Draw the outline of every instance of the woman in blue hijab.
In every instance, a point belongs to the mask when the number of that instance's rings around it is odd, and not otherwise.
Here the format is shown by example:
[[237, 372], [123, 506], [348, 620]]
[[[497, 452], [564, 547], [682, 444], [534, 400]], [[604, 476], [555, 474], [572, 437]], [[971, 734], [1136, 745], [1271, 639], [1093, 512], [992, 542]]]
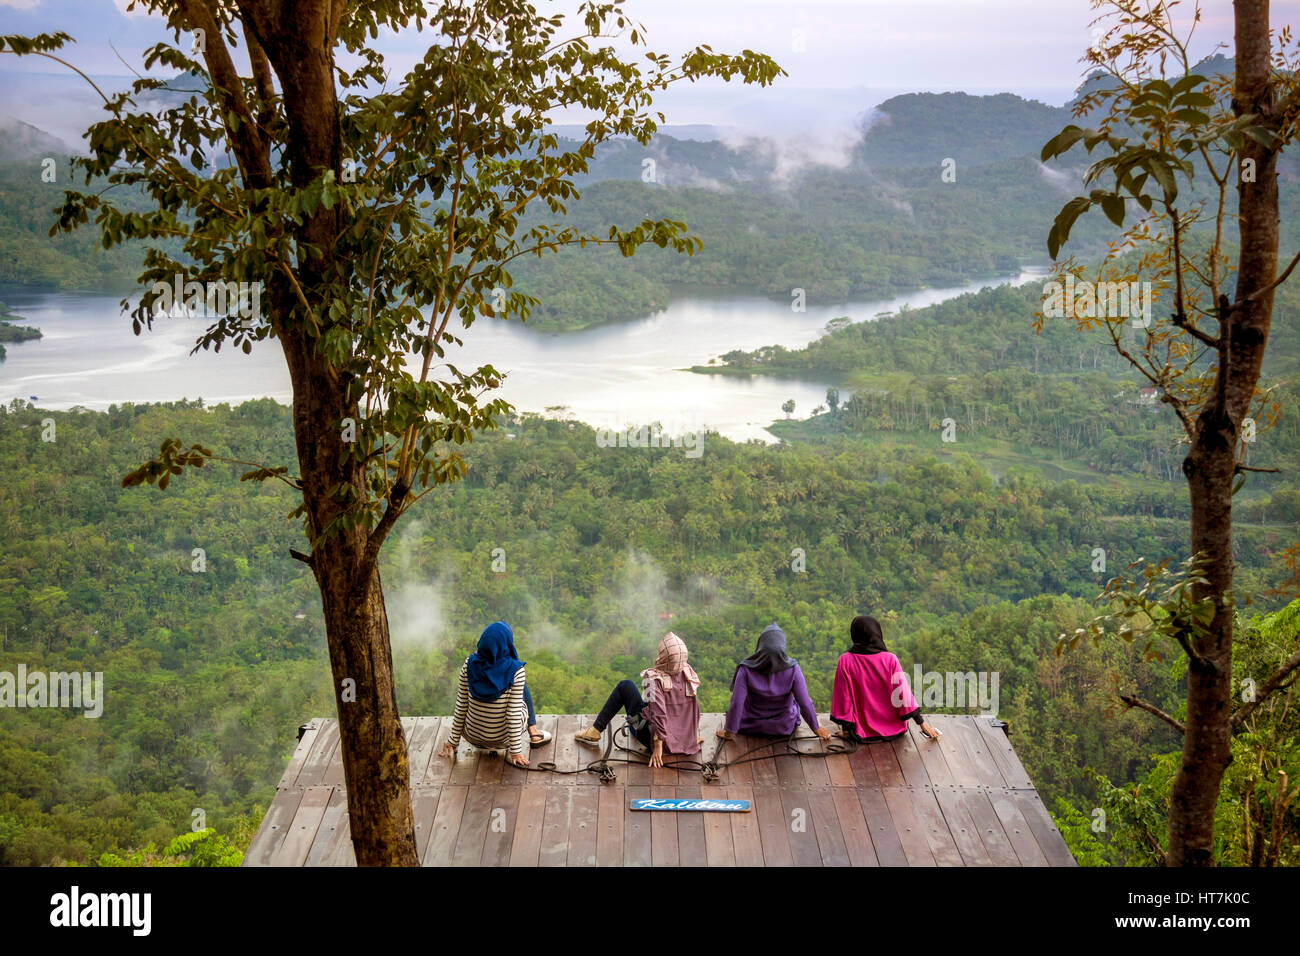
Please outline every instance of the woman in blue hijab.
[[454, 757], [461, 737], [484, 749], [505, 749], [511, 762], [523, 766], [527, 765], [523, 744], [523, 731], [526, 726], [530, 746], [540, 746], [551, 739], [551, 734], [537, 727], [534, 705], [526, 681], [523, 661], [519, 660], [513, 642], [513, 634], [506, 622], [494, 622], [482, 632], [475, 653], [468, 657], [460, 670], [457, 700], [451, 733], [441, 752], [445, 756]]

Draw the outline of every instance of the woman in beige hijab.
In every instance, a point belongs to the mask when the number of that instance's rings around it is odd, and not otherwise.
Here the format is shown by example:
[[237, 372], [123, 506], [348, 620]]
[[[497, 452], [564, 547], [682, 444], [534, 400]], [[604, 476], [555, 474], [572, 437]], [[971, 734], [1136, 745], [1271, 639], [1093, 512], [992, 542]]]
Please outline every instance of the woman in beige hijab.
[[699, 678], [688, 662], [688, 648], [681, 638], [670, 632], [661, 640], [654, 665], [641, 673], [642, 683], [640, 691], [631, 680], [624, 679], [616, 686], [590, 728], [574, 735], [579, 742], [598, 745], [604, 730], [620, 710], [626, 711], [631, 729], [643, 746], [652, 751], [650, 767], [663, 766], [663, 752], [687, 755], [699, 752], [702, 741], [698, 736], [699, 716], [698, 696]]

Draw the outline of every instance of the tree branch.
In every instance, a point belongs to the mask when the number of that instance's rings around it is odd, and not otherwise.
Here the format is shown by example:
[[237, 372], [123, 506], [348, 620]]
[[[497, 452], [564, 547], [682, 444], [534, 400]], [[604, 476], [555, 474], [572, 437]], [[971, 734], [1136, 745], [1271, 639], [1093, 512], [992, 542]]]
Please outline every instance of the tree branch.
[[1131, 695], [1122, 695], [1117, 695], [1120, 701], [1124, 703], [1130, 708], [1135, 707], [1145, 711], [1161, 719], [1177, 730], [1180, 734], [1185, 732], [1184, 724], [1162, 710]]
[[1291, 686], [1300, 675], [1290, 677], [1300, 666], [1300, 650], [1283, 663], [1260, 687], [1255, 700], [1245, 703], [1233, 713], [1230, 722], [1234, 734], [1240, 729], [1245, 721], [1269, 695], [1278, 690]]

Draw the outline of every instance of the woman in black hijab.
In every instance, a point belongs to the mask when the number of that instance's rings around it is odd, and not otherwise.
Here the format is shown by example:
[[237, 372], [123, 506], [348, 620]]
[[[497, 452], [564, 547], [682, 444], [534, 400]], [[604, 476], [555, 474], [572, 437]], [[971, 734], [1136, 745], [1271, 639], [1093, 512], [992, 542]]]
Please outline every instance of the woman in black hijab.
[[716, 734], [727, 740], [737, 732], [761, 736], [790, 736], [798, 726], [800, 714], [819, 737], [828, 741], [831, 731], [820, 726], [799, 665], [786, 652], [787, 637], [777, 624], [772, 623], [761, 633], [755, 652], [739, 663], [733, 676], [731, 702], [727, 712], [724, 728]]
[[831, 719], [842, 728], [836, 735], [862, 744], [895, 739], [906, 733], [906, 721], [913, 720], [926, 738], [935, 739], [941, 734], [925, 721], [897, 657], [886, 648], [880, 623], [874, 617], [858, 616], [853, 619], [850, 628], [851, 647], [839, 659], [833, 688]]

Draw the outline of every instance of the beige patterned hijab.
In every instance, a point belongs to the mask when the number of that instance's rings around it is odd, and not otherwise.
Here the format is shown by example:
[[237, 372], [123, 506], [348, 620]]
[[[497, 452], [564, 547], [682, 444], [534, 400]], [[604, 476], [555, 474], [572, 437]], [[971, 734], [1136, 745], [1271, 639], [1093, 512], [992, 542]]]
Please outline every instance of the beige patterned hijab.
[[696, 673], [687, 662], [688, 650], [685, 641], [670, 631], [660, 642], [654, 667], [641, 672], [641, 677], [658, 679], [662, 688], [666, 691], [673, 689], [672, 675], [681, 674], [687, 683], [687, 697], [695, 697], [700, 681]]

